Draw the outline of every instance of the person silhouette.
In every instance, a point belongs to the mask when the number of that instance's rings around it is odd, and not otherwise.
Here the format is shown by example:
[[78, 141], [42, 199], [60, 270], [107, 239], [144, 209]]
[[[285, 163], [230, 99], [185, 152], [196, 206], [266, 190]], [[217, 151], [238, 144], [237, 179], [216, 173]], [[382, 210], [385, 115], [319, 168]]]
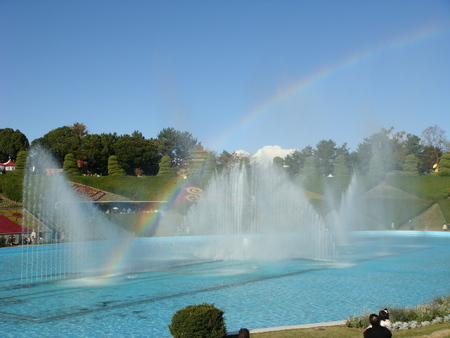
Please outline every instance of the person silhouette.
[[250, 337], [250, 333], [248, 329], [244, 328], [241, 328], [239, 331], [238, 338], [248, 338]]
[[369, 320], [372, 326], [368, 328], [363, 332], [364, 338], [391, 338], [392, 334], [390, 330], [380, 325], [381, 320], [379, 316], [375, 314], [371, 314], [369, 317]]

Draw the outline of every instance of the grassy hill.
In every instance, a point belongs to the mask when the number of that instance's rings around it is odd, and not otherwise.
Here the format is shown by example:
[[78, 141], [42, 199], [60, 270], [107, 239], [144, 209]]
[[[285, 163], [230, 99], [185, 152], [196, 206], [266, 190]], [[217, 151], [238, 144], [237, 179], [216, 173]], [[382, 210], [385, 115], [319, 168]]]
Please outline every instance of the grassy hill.
[[[356, 185], [348, 178], [325, 178], [319, 177], [305, 181], [300, 178], [293, 180], [294, 184], [304, 191], [307, 197], [318, 212], [324, 216], [330, 212], [330, 208], [338, 209], [347, 207], [352, 214], [353, 227], [360, 230], [389, 230], [393, 222], [396, 229], [408, 230], [410, 220], [415, 230], [441, 230], [444, 223], [450, 223], [450, 177], [427, 176], [415, 177], [392, 176], [382, 182], [376, 183], [366, 178], [358, 177]], [[181, 182], [181, 177], [168, 177], [150, 176], [146, 177], [71, 177], [72, 184], [88, 188], [78, 188], [79, 192], [94, 196], [91, 200], [108, 201], [126, 200], [137, 201], [154, 201], [169, 200]], [[12, 208], [20, 206], [18, 198], [22, 196], [20, 184], [22, 180], [12, 175], [0, 176], [0, 200], [3, 208]], [[179, 209], [172, 217], [180, 220]], [[347, 195], [353, 195], [353, 198], [347, 199]]]

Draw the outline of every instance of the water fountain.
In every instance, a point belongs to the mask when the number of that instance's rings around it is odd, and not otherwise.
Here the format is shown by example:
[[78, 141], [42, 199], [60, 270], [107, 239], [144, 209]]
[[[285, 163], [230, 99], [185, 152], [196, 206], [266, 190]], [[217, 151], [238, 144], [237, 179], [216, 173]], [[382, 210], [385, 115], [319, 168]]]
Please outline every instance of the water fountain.
[[[316, 214], [301, 190], [296, 189], [286, 178], [267, 169], [255, 168], [251, 175], [237, 168], [224, 176], [214, 178], [201, 201], [189, 211], [178, 236], [155, 238], [135, 238], [120, 230], [98, 211], [83, 203], [73, 194], [62, 177], [42, 175], [43, 169], [55, 166], [40, 152], [32, 153], [34, 167], [25, 180], [25, 205], [30, 212], [28, 223], [33, 229], [44, 220], [45, 227], [37, 229], [36, 235], [42, 242], [57, 239], [58, 244], [15, 247], [2, 250], [1, 262], [3, 270], [0, 285], [0, 330], [10, 332], [17, 331], [32, 337], [45, 335], [55, 337], [103, 335], [169, 337], [167, 326], [173, 314], [186, 305], [208, 302], [224, 309], [228, 329], [271, 327], [340, 320], [369, 309], [375, 313], [381, 307], [416, 305], [439, 295], [446, 295], [450, 290], [446, 283], [450, 270], [446, 260], [449, 247], [447, 234], [419, 232], [367, 232], [353, 235], [354, 241], [343, 235], [351, 230], [336, 231], [349, 222], [354, 205], [349, 199], [356, 195], [356, 181], [350, 189], [349, 198], [342, 201], [340, 211], [330, 216], [335, 222], [326, 222]], [[380, 288], [380, 294], [367, 293], [372, 288]]]

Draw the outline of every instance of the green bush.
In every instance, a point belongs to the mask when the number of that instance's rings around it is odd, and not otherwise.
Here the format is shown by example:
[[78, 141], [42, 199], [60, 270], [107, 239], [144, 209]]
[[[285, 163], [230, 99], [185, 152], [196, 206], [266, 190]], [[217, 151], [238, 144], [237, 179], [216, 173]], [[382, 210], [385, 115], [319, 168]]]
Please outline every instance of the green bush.
[[[438, 297], [428, 304], [420, 305], [415, 308], [395, 308], [389, 309], [390, 315], [390, 320], [392, 323], [399, 322], [413, 322], [411, 321], [422, 322], [431, 321], [439, 317], [442, 318], [450, 314], [450, 296], [446, 296], [444, 297]], [[350, 317], [345, 324], [349, 327], [364, 328], [369, 325], [368, 317], [370, 315], [366, 314], [359, 317]]]
[[6, 238], [4, 237], [0, 237], [0, 247], [5, 247], [6, 245]]
[[213, 305], [215, 304], [208, 304], [204, 303], [199, 305], [190, 305], [176, 312], [172, 318], [172, 323], [168, 326], [171, 334], [175, 338], [179, 338], [183, 337], [190, 338], [221, 338], [226, 336], [226, 325], [223, 316], [224, 312]]

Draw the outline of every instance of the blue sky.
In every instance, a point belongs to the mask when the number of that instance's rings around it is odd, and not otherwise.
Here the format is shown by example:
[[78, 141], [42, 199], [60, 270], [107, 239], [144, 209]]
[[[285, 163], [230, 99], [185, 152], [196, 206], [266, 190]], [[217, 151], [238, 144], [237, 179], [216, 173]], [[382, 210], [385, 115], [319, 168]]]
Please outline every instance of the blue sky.
[[0, 128], [20, 129], [31, 141], [56, 128], [79, 122], [86, 125], [90, 133], [107, 133], [130, 134], [137, 129], [147, 138], [156, 138], [158, 132], [167, 127], [190, 132], [208, 149], [216, 152], [242, 150], [252, 153], [266, 145], [278, 145], [286, 149], [314, 146], [321, 140], [332, 139], [339, 146], [346, 141], [352, 151], [368, 136], [384, 127], [419, 135], [426, 127], [437, 124], [450, 134], [450, 0], [338, 1], [236, 1], [82, 1], [26, 1], [0, 0]]

